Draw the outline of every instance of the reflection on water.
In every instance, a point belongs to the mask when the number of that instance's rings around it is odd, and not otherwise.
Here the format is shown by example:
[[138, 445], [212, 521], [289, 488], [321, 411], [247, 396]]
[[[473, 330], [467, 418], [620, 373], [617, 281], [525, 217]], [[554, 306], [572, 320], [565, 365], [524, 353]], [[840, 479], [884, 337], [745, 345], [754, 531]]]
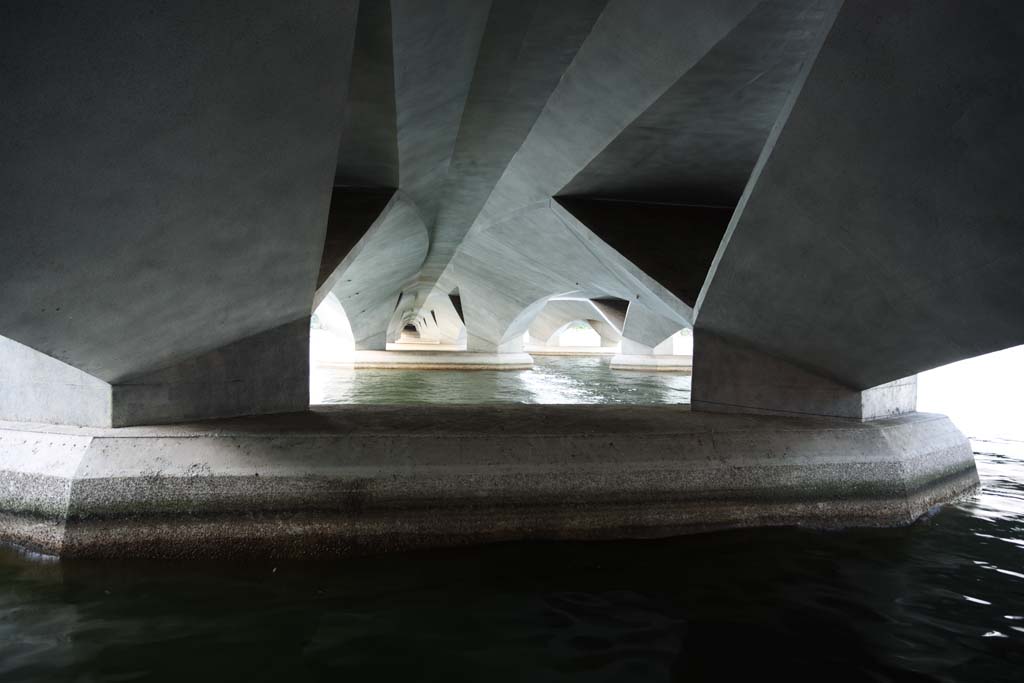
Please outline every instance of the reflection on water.
[[566, 357], [536, 356], [534, 369], [517, 371], [364, 370], [316, 368], [312, 374], [311, 401], [317, 403], [495, 403], [503, 402], [555, 404], [629, 404], [688, 403], [690, 399], [690, 378], [688, 374], [670, 372], [652, 373], [611, 371], [608, 357]]

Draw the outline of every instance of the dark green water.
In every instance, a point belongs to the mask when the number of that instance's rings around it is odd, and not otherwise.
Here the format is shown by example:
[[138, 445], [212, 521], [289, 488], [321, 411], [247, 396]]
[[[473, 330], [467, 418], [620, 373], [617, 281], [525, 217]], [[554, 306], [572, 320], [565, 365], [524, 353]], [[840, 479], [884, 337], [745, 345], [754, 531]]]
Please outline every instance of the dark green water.
[[[474, 681], [665, 681], [716, 680], [927, 681], [1024, 681], [1024, 442], [977, 442], [984, 492], [971, 502], [944, 508], [907, 529], [824, 532], [796, 529], [735, 531], [656, 541], [589, 543], [521, 543], [330, 562], [161, 563], [147, 562], [49, 561], [0, 550], [0, 681], [271, 680]], [[639, 376], [620, 380], [643, 396], [680, 396], [679, 376]], [[422, 381], [448, 397], [467, 390], [427, 377]], [[574, 389], [583, 392], [616, 386], [590, 381]], [[572, 366], [555, 363], [556, 374]]]

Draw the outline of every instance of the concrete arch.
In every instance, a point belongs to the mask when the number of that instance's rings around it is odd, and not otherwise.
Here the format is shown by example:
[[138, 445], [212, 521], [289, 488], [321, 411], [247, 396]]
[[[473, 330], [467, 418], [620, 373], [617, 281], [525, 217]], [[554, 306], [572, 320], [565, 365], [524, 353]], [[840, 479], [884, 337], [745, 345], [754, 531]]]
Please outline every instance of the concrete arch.
[[570, 325], [578, 321], [586, 322], [600, 337], [602, 346], [614, 346], [622, 339], [622, 319], [616, 320], [615, 311], [604, 311], [601, 306], [586, 298], [578, 299], [550, 299], [530, 323], [528, 328], [531, 338], [543, 343], [549, 343], [552, 338], [558, 335]]
[[470, 350], [491, 351], [517, 351], [522, 335], [538, 312], [553, 298], [580, 295], [584, 292], [641, 303], [662, 316], [677, 321], [679, 328], [689, 324], [692, 310], [596, 237], [589, 229], [556, 204], [549, 202], [516, 212], [497, 223], [472, 232], [459, 250], [441, 282], [442, 287], [458, 287], [462, 297]]
[[404, 289], [419, 270], [427, 253], [429, 238], [425, 225], [415, 204], [403, 192], [397, 191], [391, 198], [379, 217], [318, 291], [318, 299], [332, 292], [348, 313], [357, 349], [384, 349], [395, 312]]

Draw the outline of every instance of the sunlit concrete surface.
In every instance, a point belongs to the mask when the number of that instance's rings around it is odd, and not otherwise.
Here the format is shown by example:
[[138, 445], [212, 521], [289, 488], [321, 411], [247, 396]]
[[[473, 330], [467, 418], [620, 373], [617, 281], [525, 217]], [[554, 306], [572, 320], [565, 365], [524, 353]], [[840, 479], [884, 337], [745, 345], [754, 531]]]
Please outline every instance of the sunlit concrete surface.
[[380, 351], [358, 350], [352, 357], [353, 368], [377, 368], [381, 369], [396, 368], [404, 369], [469, 370], [489, 369], [504, 370], [513, 370], [530, 368], [533, 364], [533, 358], [527, 353], [489, 353], [449, 351], [403, 350]]
[[725, 415], [692, 412], [684, 407], [560, 406], [350, 406], [272, 417], [235, 419], [175, 426], [105, 429], [0, 423], [0, 536], [35, 550], [67, 556], [190, 557], [253, 555], [313, 557], [527, 538], [572, 539], [652, 537], [723, 528], [798, 524], [818, 527], [903, 525], [912, 522], [936, 503], [972, 493], [978, 482], [969, 443], [944, 416], [919, 414], [865, 423], [847, 420]]
[[611, 360], [611, 369], [616, 370], [657, 371], [692, 372], [692, 356], [676, 355], [635, 355], [617, 354]]

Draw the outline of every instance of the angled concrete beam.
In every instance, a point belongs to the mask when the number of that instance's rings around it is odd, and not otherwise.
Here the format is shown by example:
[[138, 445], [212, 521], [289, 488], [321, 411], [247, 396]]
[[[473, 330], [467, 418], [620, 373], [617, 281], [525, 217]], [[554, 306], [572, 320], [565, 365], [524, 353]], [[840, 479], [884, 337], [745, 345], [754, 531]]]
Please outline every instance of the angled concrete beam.
[[423, 223], [429, 228], [435, 219], [441, 189], [448, 172], [490, 5], [489, 0], [391, 0], [392, 33], [394, 44], [394, 77], [399, 169], [399, 186], [419, 209]]
[[893, 6], [880, 13], [867, 3], [844, 3], [783, 125], [779, 125], [744, 194], [698, 304], [695, 400], [699, 392], [701, 342], [709, 333], [814, 373], [860, 392], [937, 366], [1024, 342], [1024, 232], [1019, 228], [1024, 209], [1019, 162], [1024, 150], [1019, 119], [1024, 106], [1024, 87], [1019, 76], [1024, 50], [1016, 28], [1024, 21], [1024, 7], [1014, 2], [991, 5], [984, 10], [949, 0]]
[[404, 192], [398, 191], [391, 198], [379, 217], [317, 292], [319, 301], [329, 293], [333, 293], [344, 308], [349, 319], [357, 349], [371, 349], [384, 350], [387, 340], [387, 333], [403, 290], [418, 272], [427, 252], [428, 241], [427, 232], [416, 206], [406, 198]]
[[[5, 226], [5, 248], [0, 251], [0, 334], [110, 385], [111, 402], [95, 411], [53, 410], [73, 420], [113, 424], [303, 408], [306, 350], [298, 350], [319, 270], [349, 71], [357, 3], [318, 0], [298, 8], [271, 2], [209, 4], [190, 1], [154, 6], [117, 0], [99, 5], [36, 4], [8, 8], [0, 32], [5, 49], [4, 106], [0, 112], [4, 164], [0, 165], [0, 223]], [[248, 362], [262, 357], [263, 340], [278, 335], [281, 350], [298, 354], [281, 362], [279, 379], [296, 383], [285, 391]], [[138, 409], [117, 403], [125, 393], [140, 398]]]
[[584, 226], [570, 224], [574, 219], [560, 215], [550, 203], [527, 209], [486, 230], [470, 234], [458, 252], [450, 270], [451, 281], [443, 280], [444, 286], [457, 281], [462, 300], [471, 350], [494, 351], [503, 345], [517, 344], [535, 316], [550, 298], [579, 294], [584, 291], [630, 301], [638, 301], [686, 326], [686, 306], [597, 240], [588, 243]]
[[519, 149], [556, 86], [606, 4], [606, 0], [571, 0], [564, 2], [547, 2], [540, 0], [493, 0], [487, 21], [471, 86], [462, 116], [452, 159], [444, 185], [436, 224], [432, 226], [431, 251], [424, 266], [423, 280], [429, 285], [434, 283], [448, 263], [510, 161]]

